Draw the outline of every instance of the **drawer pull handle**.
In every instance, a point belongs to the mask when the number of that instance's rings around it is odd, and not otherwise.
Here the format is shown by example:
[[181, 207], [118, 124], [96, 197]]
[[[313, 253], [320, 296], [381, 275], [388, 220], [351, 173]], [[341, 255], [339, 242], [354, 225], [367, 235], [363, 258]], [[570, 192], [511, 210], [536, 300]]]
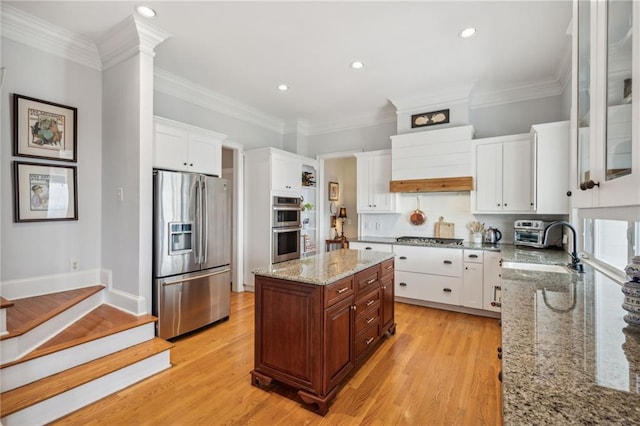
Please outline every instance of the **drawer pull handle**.
[[443, 291], [449, 293], [453, 291], [449, 288], [444, 288]]
[[372, 323], [375, 319], [375, 317], [372, 317], [368, 319], [364, 322], [367, 324], [368, 324]]
[[345, 287], [340, 289], [336, 292], [339, 294], [342, 294], [343, 293], [349, 289], [349, 287]]
[[407, 286], [407, 283], [403, 282], [400, 282], [399, 285], [405, 287], [403, 286]]
[[368, 339], [365, 343], [367, 345], [368, 345], [374, 341], [374, 338], [372, 337]]
[[370, 247], [365, 247], [365, 250], [372, 250], [372, 248]]
[[399, 259], [404, 260], [408, 259], [407, 258], [406, 256], [400, 256]]
[[394, 266], [390, 265], [386, 267], [387, 270], [391, 270], [393, 267]]
[[367, 307], [371, 306], [374, 302], [375, 304], [375, 300], [373, 299], [371, 300], [369, 300], [366, 304]]
[[374, 283], [377, 279], [378, 278], [374, 278], [369, 280], [365, 283], [368, 284], [366, 285]]
[[469, 257], [470, 258], [478, 258], [478, 255], [474, 254], [470, 254]]
[[444, 260], [443, 263], [446, 264], [452, 264], [452, 261], [448, 260]]

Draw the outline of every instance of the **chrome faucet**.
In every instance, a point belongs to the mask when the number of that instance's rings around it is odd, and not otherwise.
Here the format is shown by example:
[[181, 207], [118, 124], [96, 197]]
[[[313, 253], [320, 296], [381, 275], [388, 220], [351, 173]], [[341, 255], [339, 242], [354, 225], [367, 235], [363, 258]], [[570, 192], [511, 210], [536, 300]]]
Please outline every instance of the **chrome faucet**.
[[577, 252], [577, 234], [575, 229], [569, 222], [565, 221], [555, 221], [550, 224], [545, 228], [543, 236], [543, 245], [547, 246], [548, 242], [548, 236], [550, 229], [556, 226], [562, 225], [570, 229], [573, 235], [572, 242], [573, 248], [570, 254], [572, 261], [569, 267], [579, 272], [584, 272], [583, 264], [582, 264]]

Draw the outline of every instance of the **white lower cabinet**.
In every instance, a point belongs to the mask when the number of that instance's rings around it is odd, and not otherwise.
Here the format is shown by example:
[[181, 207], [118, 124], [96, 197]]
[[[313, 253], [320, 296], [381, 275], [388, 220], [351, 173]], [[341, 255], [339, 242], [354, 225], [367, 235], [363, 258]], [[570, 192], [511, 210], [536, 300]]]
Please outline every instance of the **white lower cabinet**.
[[382, 252], [393, 252], [393, 245], [389, 244], [376, 243], [362, 242], [349, 242], [349, 248], [357, 250], [368, 250]]
[[462, 306], [462, 250], [432, 247], [419, 247], [398, 245], [393, 247], [396, 254], [395, 267], [395, 293], [397, 297], [403, 297], [431, 302]]
[[483, 250], [463, 250], [464, 256], [464, 260], [462, 302], [463, 306], [472, 308], [481, 309], [483, 308]]
[[502, 272], [501, 259], [502, 257], [500, 252], [487, 251], [484, 253], [483, 266], [483, 304], [482, 309], [490, 311], [499, 312], [501, 311], [501, 290], [502, 286], [501, 277]]

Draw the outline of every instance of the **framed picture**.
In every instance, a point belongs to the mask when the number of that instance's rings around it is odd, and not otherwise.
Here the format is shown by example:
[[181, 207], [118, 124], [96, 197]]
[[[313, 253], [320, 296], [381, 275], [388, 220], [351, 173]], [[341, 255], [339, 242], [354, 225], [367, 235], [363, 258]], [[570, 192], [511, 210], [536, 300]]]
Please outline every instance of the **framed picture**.
[[75, 162], [77, 157], [77, 108], [67, 106], [20, 95], [14, 93], [14, 155], [18, 156], [51, 159]]
[[338, 201], [339, 197], [339, 184], [336, 182], [329, 182], [329, 190], [328, 188], [329, 196], [329, 201]]
[[449, 123], [449, 116], [450, 112], [449, 108], [444, 110], [434, 111], [426, 113], [416, 114], [412, 115], [411, 120], [411, 127], [414, 128], [442, 124]]
[[65, 220], [78, 220], [77, 197], [77, 179], [75, 166], [63, 166], [48, 164], [27, 163], [14, 161], [14, 222]]

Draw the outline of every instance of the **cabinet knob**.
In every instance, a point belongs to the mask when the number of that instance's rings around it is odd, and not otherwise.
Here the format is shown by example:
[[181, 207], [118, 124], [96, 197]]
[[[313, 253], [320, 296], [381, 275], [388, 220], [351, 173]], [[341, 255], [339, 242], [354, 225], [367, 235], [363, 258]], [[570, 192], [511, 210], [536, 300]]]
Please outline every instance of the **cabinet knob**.
[[505, 208], [508, 204], [506, 203], [504, 203]]
[[185, 162], [182, 164], [186, 166], [187, 164], [187, 162]]
[[193, 163], [190, 163], [190, 166], [193, 166]]
[[498, 207], [502, 205], [500, 204], [499, 202], [497, 205]]
[[571, 195], [572, 197], [572, 191], [568, 190], [570, 191], [567, 191], [566, 195], [570, 197]]
[[470, 268], [466, 267], [465, 266], [465, 270], [468, 270]]
[[588, 180], [590, 181], [582, 182], [580, 184], [580, 189], [584, 191], [585, 190], [594, 188], [596, 186], [600, 187], [600, 183], [599, 182], [595, 182], [592, 180]]

